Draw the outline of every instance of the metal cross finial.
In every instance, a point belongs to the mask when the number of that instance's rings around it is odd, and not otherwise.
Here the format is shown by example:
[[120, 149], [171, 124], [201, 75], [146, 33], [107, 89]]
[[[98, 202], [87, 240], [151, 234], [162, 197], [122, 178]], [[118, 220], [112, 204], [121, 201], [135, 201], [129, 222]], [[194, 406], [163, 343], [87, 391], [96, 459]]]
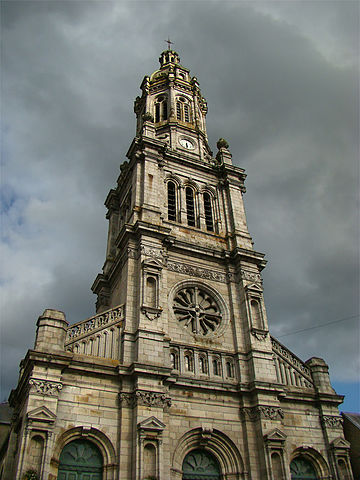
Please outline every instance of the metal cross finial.
[[168, 50], [171, 50], [171, 44], [175, 43], [173, 42], [169, 39], [169, 36], [167, 41], [166, 39], [165, 42], [169, 43], [168, 44]]

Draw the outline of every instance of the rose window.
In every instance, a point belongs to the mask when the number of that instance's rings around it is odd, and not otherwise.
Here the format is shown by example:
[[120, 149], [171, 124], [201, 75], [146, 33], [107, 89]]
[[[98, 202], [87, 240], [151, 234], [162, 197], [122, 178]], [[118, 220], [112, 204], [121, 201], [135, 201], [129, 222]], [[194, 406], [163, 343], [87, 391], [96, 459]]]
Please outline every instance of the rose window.
[[213, 297], [200, 287], [187, 287], [178, 291], [174, 297], [173, 306], [173, 310], [176, 318], [182, 325], [193, 333], [206, 336], [215, 332], [220, 325], [222, 317], [219, 306]]

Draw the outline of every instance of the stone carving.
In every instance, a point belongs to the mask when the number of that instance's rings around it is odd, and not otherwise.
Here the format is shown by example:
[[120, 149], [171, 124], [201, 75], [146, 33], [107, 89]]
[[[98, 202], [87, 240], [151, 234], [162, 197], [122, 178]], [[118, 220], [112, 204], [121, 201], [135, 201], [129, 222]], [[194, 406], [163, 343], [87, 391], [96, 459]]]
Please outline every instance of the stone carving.
[[254, 328], [251, 329], [251, 333], [257, 340], [261, 341], [265, 341], [266, 338], [268, 334], [268, 331], [260, 329]]
[[146, 307], [142, 307], [141, 310], [148, 320], [152, 321], [157, 320], [160, 316], [162, 312], [162, 309], [160, 308]]
[[172, 403], [171, 398], [166, 396], [165, 394], [148, 391], [137, 391], [135, 395], [137, 399], [137, 404], [152, 407], [152, 406], [159, 407], [170, 407]]
[[132, 393], [121, 392], [119, 395], [119, 399], [120, 403], [125, 403], [128, 407], [132, 408], [137, 405], [141, 405], [149, 407], [159, 407], [164, 409], [170, 407], [172, 403], [171, 398], [166, 395], [162, 393], [155, 392], [149, 391], [139, 390]]
[[124, 404], [129, 407], [132, 408], [136, 405], [136, 398], [133, 393], [129, 393], [121, 392], [119, 395], [119, 402]]
[[114, 323], [122, 319], [123, 319], [123, 306], [119, 306], [115, 308], [103, 313], [99, 314], [87, 319], [82, 322], [68, 328], [68, 340], [71, 340], [80, 336], [81, 335], [86, 334], [94, 330], [106, 325], [110, 323]]
[[241, 269], [241, 277], [246, 280], [256, 283], [258, 283], [262, 284], [262, 279], [260, 274], [258, 273], [248, 271]]
[[275, 352], [285, 359], [286, 359], [288, 363], [294, 367], [302, 372], [312, 383], [312, 379], [311, 374], [309, 368], [287, 349], [272, 337], [271, 336], [271, 340], [274, 353]]
[[141, 253], [146, 256], [159, 260], [163, 261], [164, 259], [164, 251], [160, 249], [143, 246], [141, 246]]
[[29, 383], [32, 389], [37, 393], [44, 395], [52, 396], [56, 396], [63, 387], [62, 383], [58, 382], [55, 382], [44, 380], [33, 378], [29, 379]]
[[167, 268], [172, 271], [189, 275], [199, 277], [205, 279], [212, 280], [224, 283], [226, 283], [227, 279], [231, 279], [232, 274], [226, 274], [218, 272], [209, 269], [198, 267], [178, 262], [170, 261], [167, 264]]
[[244, 407], [242, 410], [243, 414], [252, 421], [262, 418], [272, 420], [279, 420], [284, 418], [284, 413], [282, 409], [278, 407], [261, 405], [254, 407]]
[[342, 428], [342, 418], [338, 416], [328, 416], [324, 415], [322, 418], [322, 421], [325, 426], [331, 428]]

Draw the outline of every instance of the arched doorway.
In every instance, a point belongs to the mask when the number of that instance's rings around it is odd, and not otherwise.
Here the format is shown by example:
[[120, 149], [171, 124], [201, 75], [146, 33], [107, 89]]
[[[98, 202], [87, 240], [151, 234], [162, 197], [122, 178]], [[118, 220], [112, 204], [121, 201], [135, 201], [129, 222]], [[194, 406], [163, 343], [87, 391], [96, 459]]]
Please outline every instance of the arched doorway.
[[290, 463], [291, 480], [317, 480], [318, 477], [312, 463], [308, 460], [303, 457], [297, 457]]
[[220, 468], [219, 464], [217, 460], [212, 454], [205, 450], [201, 449], [197, 449], [188, 453], [184, 459], [182, 467], [183, 475], [182, 480], [220, 480]]
[[66, 444], [60, 455], [58, 475], [58, 480], [102, 480], [103, 461], [102, 456], [97, 446], [88, 440], [78, 439]]

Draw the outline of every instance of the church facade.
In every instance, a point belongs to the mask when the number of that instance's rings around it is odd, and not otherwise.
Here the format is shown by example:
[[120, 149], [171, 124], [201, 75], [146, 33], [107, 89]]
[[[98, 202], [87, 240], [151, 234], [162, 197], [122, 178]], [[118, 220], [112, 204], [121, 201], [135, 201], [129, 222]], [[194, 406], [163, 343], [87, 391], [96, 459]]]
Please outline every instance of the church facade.
[[348, 443], [344, 438], [338, 406], [343, 400], [331, 387], [327, 364], [315, 356], [305, 363], [269, 334], [261, 275], [266, 262], [263, 254], [255, 251], [247, 226], [243, 202], [245, 171], [232, 163], [232, 156], [224, 139], [218, 140], [216, 156], [209, 148], [206, 129], [207, 104], [201, 93], [197, 79], [182, 65], [176, 51], [166, 50], [160, 56], [160, 69], [145, 77], [141, 85], [142, 95], [135, 100], [136, 135], [130, 147], [115, 188], [111, 189], [105, 202], [109, 227], [106, 260], [91, 289], [97, 296], [96, 315], [70, 326], [62, 312], [48, 309], [38, 319], [35, 344], [21, 363], [19, 382], [9, 399], [14, 411], [7, 453], [1, 465], [1, 479], [84, 480], [352, 480]]

